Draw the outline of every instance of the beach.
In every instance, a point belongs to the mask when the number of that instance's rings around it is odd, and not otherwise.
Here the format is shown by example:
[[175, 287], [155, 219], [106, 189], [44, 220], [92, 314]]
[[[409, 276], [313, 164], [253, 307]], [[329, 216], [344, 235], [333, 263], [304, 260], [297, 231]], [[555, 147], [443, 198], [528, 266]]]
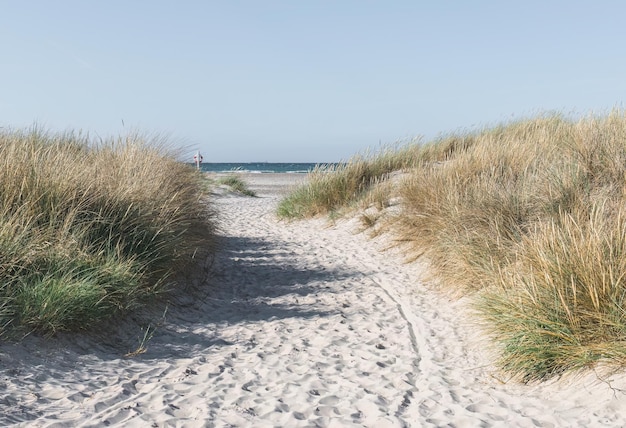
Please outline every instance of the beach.
[[626, 426], [626, 381], [623, 375], [610, 376], [589, 372], [540, 384], [524, 385], [508, 379], [494, 368], [494, 356], [476, 324], [467, 301], [439, 294], [429, 282], [428, 267], [421, 261], [406, 264], [401, 249], [392, 246], [388, 235], [369, 240], [356, 219], [337, 220], [317, 219], [293, 222], [279, 221], [274, 212], [280, 197], [307, 178], [304, 174], [240, 174], [258, 197], [246, 197], [221, 190], [212, 196], [218, 215], [219, 250], [211, 260], [198, 260], [198, 268], [180, 281], [183, 285], [157, 303], [115, 321], [98, 332], [59, 335], [50, 339], [30, 335], [19, 342], [0, 346], [0, 426], [49, 427], [73, 426], [177, 427], [491, 427]]

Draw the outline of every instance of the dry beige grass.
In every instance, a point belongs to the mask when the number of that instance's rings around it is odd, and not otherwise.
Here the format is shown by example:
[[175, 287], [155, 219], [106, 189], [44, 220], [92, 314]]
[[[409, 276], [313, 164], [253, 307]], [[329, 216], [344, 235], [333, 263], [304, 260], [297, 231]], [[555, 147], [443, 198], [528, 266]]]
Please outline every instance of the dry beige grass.
[[[601, 117], [590, 116], [573, 122], [558, 115], [547, 115], [489, 129], [473, 134], [452, 136], [406, 150], [411, 154], [408, 177], [388, 198], [400, 197], [401, 211], [383, 225], [412, 255], [427, 257], [442, 287], [458, 295], [471, 295], [487, 330], [502, 356], [500, 363], [505, 370], [526, 381], [545, 379], [568, 370], [590, 367], [600, 361], [619, 368], [626, 360], [626, 224], [626, 116], [620, 110]], [[352, 197], [367, 198], [366, 192], [354, 192], [341, 204], [350, 206]], [[326, 183], [346, 178], [324, 177], [324, 189], [332, 193], [334, 188]], [[381, 216], [370, 213], [363, 221], [373, 226]], [[313, 175], [309, 190], [323, 182]], [[371, 199], [380, 206], [386, 205], [378, 195]]]

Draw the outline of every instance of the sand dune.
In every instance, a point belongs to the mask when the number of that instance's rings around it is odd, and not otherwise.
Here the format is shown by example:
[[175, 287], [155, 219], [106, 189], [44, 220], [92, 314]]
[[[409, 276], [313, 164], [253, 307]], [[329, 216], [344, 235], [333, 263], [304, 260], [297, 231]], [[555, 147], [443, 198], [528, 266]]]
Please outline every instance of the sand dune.
[[[622, 426], [626, 424], [625, 378], [616, 376], [609, 384], [590, 374], [575, 381], [528, 386], [502, 381], [502, 376], [493, 370], [484, 342], [477, 339], [464, 302], [448, 299], [431, 291], [423, 281], [425, 268], [419, 264], [403, 265], [401, 255], [379, 251], [387, 245], [384, 237], [371, 241], [356, 232], [357, 224], [349, 220], [330, 226], [323, 219], [290, 223], [277, 221], [273, 213], [281, 192], [300, 175], [253, 174], [247, 177], [260, 197], [250, 198], [224, 194], [216, 195], [216, 205], [220, 213], [220, 252], [201, 271], [188, 274], [187, 289], [176, 293], [168, 300], [111, 325], [105, 334], [65, 335], [49, 340], [30, 336], [20, 343], [0, 346], [0, 426], [50, 427], [73, 426], [200, 427], [302, 427], [543, 426]], [[138, 347], [149, 325], [145, 352], [131, 357], [123, 356]]]

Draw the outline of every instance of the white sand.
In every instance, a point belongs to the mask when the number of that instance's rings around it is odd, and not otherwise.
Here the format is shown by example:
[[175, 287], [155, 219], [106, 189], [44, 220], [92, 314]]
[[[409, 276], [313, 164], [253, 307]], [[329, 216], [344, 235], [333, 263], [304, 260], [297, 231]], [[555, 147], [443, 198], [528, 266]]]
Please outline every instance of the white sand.
[[[100, 336], [66, 335], [50, 340], [28, 337], [21, 344], [0, 346], [0, 426], [56, 427], [67, 426], [288, 427], [311, 426], [345, 427], [500, 426], [505, 427], [624, 426], [626, 422], [625, 378], [615, 378], [610, 385], [589, 374], [577, 381], [527, 386], [499, 381], [481, 342], [472, 340], [473, 332], [463, 301], [451, 301], [436, 294], [422, 283], [423, 269], [419, 264], [404, 265], [400, 256], [378, 251], [385, 246], [385, 237], [370, 242], [361, 234], [354, 234], [358, 224], [350, 220], [331, 227], [321, 220], [288, 223], [276, 221], [274, 209], [284, 186], [303, 176], [254, 174], [247, 177], [261, 197], [249, 198], [223, 194], [215, 197], [221, 217], [221, 249], [204, 279], [189, 279], [190, 289], [173, 297], [164, 315], [164, 305], [134, 315]], [[147, 343], [147, 351], [130, 359], [123, 355], [137, 348], [144, 326], [157, 325], [155, 334]]]

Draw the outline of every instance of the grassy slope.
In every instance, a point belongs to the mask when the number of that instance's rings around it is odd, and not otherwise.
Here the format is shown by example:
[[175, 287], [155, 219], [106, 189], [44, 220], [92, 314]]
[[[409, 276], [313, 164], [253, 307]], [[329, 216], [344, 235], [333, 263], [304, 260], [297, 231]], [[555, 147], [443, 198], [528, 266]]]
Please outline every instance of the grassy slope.
[[[573, 123], [558, 116], [545, 116], [497, 127], [473, 134], [450, 136], [428, 144], [405, 149], [401, 156], [407, 159], [403, 166], [410, 174], [387, 198], [400, 197], [402, 210], [383, 226], [414, 254], [426, 256], [443, 285], [459, 294], [472, 294], [479, 313], [501, 356], [499, 363], [505, 370], [525, 381], [542, 380], [566, 371], [589, 367], [601, 361], [620, 368], [626, 359], [626, 223], [626, 115], [616, 111], [604, 117], [589, 117]], [[355, 199], [371, 201], [372, 187], [353, 185], [348, 193], [337, 183], [354, 182], [366, 185], [372, 177], [354, 180], [349, 165], [336, 173], [310, 177], [312, 182], [284, 200], [278, 212], [284, 216], [298, 217], [337, 211], [338, 207], [353, 204]], [[318, 195], [349, 193], [337, 203], [327, 203], [332, 197]], [[374, 158], [358, 162], [370, 165], [380, 161]], [[386, 152], [383, 157], [395, 157]]]
[[150, 296], [162, 291], [173, 274], [189, 264], [198, 250], [211, 251], [214, 231], [211, 211], [202, 199], [202, 180], [194, 170], [176, 161], [163, 150], [134, 137], [93, 146], [84, 138], [74, 135], [50, 135], [36, 130], [31, 132], [8, 132], [0, 135], [0, 316], [1, 334], [14, 329], [50, 333], [62, 330], [92, 327], [100, 319], [134, 307]]

